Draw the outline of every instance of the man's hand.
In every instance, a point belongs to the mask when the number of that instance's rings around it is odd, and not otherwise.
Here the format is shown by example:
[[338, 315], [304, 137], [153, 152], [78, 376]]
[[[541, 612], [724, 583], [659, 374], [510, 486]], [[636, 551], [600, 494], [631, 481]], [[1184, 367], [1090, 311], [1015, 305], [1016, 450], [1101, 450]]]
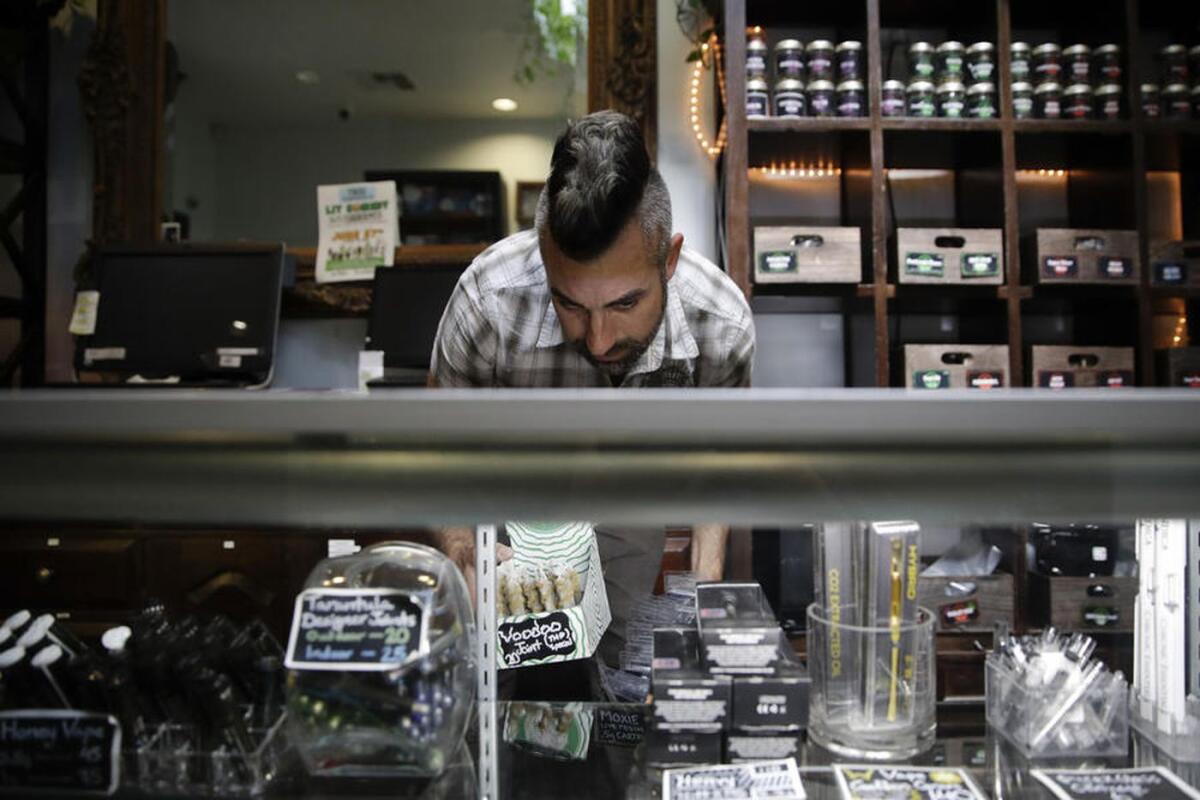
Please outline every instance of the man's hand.
[[[475, 537], [475, 531], [471, 528], [446, 528], [436, 531], [434, 536], [437, 546], [462, 572], [467, 584], [473, 606], [477, 596], [477, 583]], [[497, 559], [501, 562], [511, 559], [513, 552], [510, 547], [497, 542], [496, 547]]]
[[692, 559], [692, 570], [698, 581], [718, 581], [723, 578], [726, 544], [729, 530], [727, 525], [717, 524], [699, 524], [693, 526], [691, 555]]

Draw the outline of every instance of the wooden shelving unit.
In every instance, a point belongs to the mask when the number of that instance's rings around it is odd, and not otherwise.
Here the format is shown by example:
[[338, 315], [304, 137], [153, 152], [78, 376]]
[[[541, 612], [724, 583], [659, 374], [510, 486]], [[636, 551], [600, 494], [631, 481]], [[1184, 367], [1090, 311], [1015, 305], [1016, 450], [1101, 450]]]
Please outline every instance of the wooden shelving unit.
[[[1119, 344], [1136, 348], [1139, 384], [1154, 385], [1154, 321], [1156, 304], [1184, 301], [1195, 317], [1197, 289], [1151, 287], [1148, 169], [1180, 171], [1183, 236], [1200, 240], [1200, 121], [1143, 120], [1135, 87], [1148, 75], [1159, 39], [1169, 37], [1192, 44], [1200, 41], [1200, 7], [1143, 0], [1056, 0], [994, 0], [968, 4], [949, 0], [853, 0], [844, 4], [791, 4], [770, 0], [725, 0], [729, 139], [724, 159], [726, 252], [728, 271], [745, 293], [843, 297], [843, 310], [869, 302], [874, 321], [874, 385], [891, 386], [899, 347], [893, 332], [906, 308], [991, 301], [1003, 329], [1009, 347], [1011, 386], [1026, 385], [1026, 346], [1042, 342], [1025, 327], [1028, 316], [1049, 309], [1088, 319], [1077, 327], [1084, 333], [1097, 330], [1129, 340], [1068, 342], [1079, 345]], [[864, 279], [857, 287], [797, 284], [756, 286], [752, 278], [751, 168], [763, 165], [755, 156], [803, 149], [822, 136], [839, 153], [847, 148], [863, 152], [855, 180], [862, 182], [864, 257]], [[961, 175], [960, 150], [969, 160], [986, 151], [987, 192], [993, 195], [964, 213], [955, 198], [958, 227], [999, 227], [1004, 230], [1005, 276], [1003, 286], [896, 285], [888, 177], [889, 168], [939, 165]], [[870, 116], [851, 119], [745, 119], [745, 30], [748, 24], [773, 29], [814, 29], [864, 41]], [[914, 39], [959, 38], [968, 41], [987, 39], [995, 43], [1000, 117], [990, 120], [883, 118], [879, 113], [887, 47], [895, 48], [898, 30], [912, 29]], [[1116, 41], [1123, 47], [1126, 118], [1118, 121], [1013, 120], [1008, 47], [1015, 38], [1035, 41], [1088, 42]], [[1025, 213], [1017, 173], [1042, 168], [1065, 170], [1070, 224], [1042, 226], [1137, 229], [1142, 267], [1139, 286], [1037, 286], [1023, 249], [1036, 215]], [[1129, 324], [1106, 328], [1099, 319], [1109, 308], [1127, 311]]]

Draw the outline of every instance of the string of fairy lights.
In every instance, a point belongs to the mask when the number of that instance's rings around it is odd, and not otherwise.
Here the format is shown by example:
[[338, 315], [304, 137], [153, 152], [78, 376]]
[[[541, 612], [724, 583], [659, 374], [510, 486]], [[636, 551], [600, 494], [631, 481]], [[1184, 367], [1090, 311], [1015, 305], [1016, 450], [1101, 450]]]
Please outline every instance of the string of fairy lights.
[[701, 57], [694, 63], [690, 85], [689, 104], [689, 118], [692, 130], [701, 149], [711, 158], [719, 156], [727, 143], [727, 128], [725, 118], [721, 120], [715, 139], [710, 141], [701, 123], [701, 82], [710, 57], [716, 73], [716, 84], [719, 90], [723, 107], [728, 107], [726, 96], [722, 49], [715, 33], [705, 42], [701, 44]]

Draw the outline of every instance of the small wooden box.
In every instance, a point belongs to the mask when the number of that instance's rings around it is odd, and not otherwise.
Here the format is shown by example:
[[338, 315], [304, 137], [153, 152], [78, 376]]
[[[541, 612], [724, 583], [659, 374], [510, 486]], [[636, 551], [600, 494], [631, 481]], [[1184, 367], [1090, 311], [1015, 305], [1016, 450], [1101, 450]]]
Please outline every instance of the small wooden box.
[[1060, 630], [1083, 631], [1131, 632], [1133, 628], [1135, 600], [1138, 589], [1138, 578], [1130, 576], [1100, 576], [1096, 577], [1052, 576], [1029, 572], [1030, 624], [1043, 627], [1051, 625]]
[[[919, 577], [918, 583], [919, 605], [929, 609], [935, 616], [935, 630], [939, 632], [991, 632], [995, 622], [1005, 622], [1011, 630], [1014, 623], [1014, 601], [1013, 578], [1011, 574], [997, 572], [986, 576]], [[961, 590], [972, 587], [973, 591], [965, 592]]]
[[789, 283], [842, 283], [857, 284], [862, 282], [861, 230], [857, 227], [786, 226], [782, 227], [754, 227], [754, 268], [755, 282], [762, 284]]
[[1174, 348], [1157, 351], [1158, 382], [1162, 386], [1174, 388], [1187, 388], [1200, 389], [1200, 347], [1190, 347], [1188, 348]]
[[1036, 232], [1036, 277], [1039, 284], [1070, 284], [1074, 283], [1132, 285], [1138, 284], [1140, 271], [1139, 239], [1136, 231], [1127, 230], [1071, 229], [1042, 228]]
[[1167, 286], [1200, 287], [1200, 241], [1195, 240], [1187, 241], [1175, 240], [1171, 241], [1153, 241], [1150, 246], [1151, 283], [1155, 286]]
[[1007, 345], [904, 345], [905, 386], [917, 389], [973, 388], [982, 389], [1003, 388], [1012, 384], [1008, 381], [1009, 351]]
[[898, 283], [914, 283], [998, 285], [1004, 282], [1004, 259], [1002, 230], [986, 228], [972, 229], [950, 228], [898, 228], [896, 232]]
[[1126, 388], [1135, 386], [1134, 367], [1134, 352], [1132, 348], [1114, 347], [1060, 346], [1032, 346], [1031, 386], [1054, 389], [1077, 388]]

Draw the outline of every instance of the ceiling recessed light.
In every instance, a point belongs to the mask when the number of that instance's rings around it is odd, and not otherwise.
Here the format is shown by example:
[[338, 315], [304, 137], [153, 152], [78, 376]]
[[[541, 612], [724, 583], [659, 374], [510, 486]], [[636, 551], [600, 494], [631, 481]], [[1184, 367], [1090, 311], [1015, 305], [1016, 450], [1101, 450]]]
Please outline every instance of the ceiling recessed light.
[[298, 82], [308, 85], [313, 85], [319, 83], [320, 79], [319, 73], [317, 71], [310, 69], [302, 69], [295, 72], [295, 77]]
[[496, 111], [507, 112], [515, 111], [518, 107], [517, 102], [513, 99], [501, 97], [502, 98], [497, 98], [492, 101], [492, 106]]

